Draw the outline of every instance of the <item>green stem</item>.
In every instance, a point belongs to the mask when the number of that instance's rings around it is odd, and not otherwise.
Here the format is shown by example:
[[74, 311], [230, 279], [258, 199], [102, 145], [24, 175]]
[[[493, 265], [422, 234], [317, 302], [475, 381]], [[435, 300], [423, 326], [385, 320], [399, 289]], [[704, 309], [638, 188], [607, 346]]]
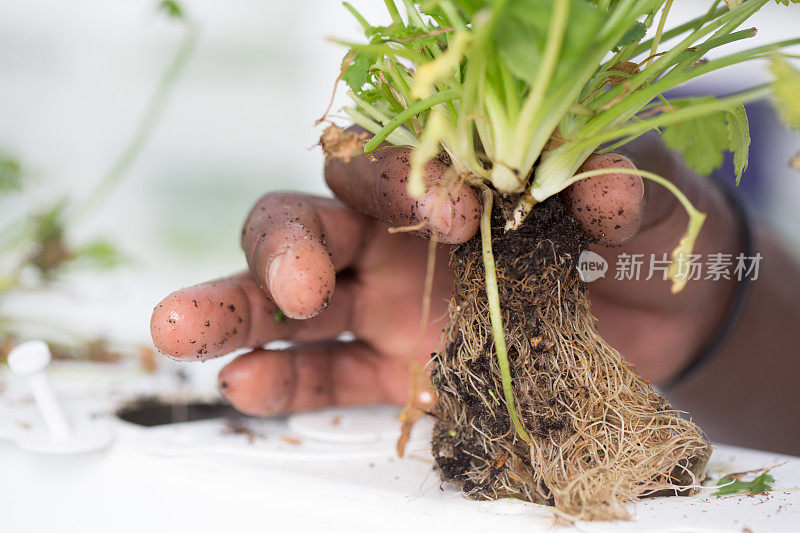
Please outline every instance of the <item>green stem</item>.
[[366, 44], [333, 38], [329, 41], [359, 52], [374, 56], [401, 57], [411, 61], [416, 64], [423, 64], [428, 62], [428, 58], [413, 49], [405, 47], [394, 47], [389, 45], [393, 43], [382, 43]]
[[382, 127], [386, 123], [391, 120], [391, 117], [374, 106], [358, 97], [354, 92], [348, 90], [347, 95], [356, 103], [358, 108], [364, 111], [368, 116]]
[[800, 38], [795, 38], [771, 43], [717, 58], [696, 66], [687, 71], [673, 74], [671, 72], [668, 77], [658, 81], [657, 84], [662, 92], [664, 87], [670, 88], [686, 82], [698, 77], [723, 68], [755, 59], [761, 59], [766, 54], [772, 53], [776, 50], [790, 46], [800, 44]]
[[718, 12], [717, 7], [722, 0], [714, 0], [714, 1], [704, 16], [700, 19], [698, 21], [696, 28], [701, 26], [704, 24]]
[[770, 85], [765, 85], [703, 104], [663, 113], [655, 117], [632, 124], [613, 127], [583, 140], [565, 144], [545, 154], [537, 168], [534, 180], [529, 189], [529, 194], [523, 196], [515, 209], [513, 220], [509, 222], [509, 228], [516, 228], [522, 223], [532, 207], [531, 198], [540, 201], [561, 191], [573, 182], [573, 175], [587, 157], [603, 143], [615, 141], [625, 137], [635, 136], [652, 129], [703, 116], [715, 112], [729, 110], [733, 105], [741, 104], [760, 99], [770, 93]]
[[667, 272], [668, 277], [672, 280], [671, 292], [674, 294], [680, 292], [686, 285], [688, 281], [688, 271], [685, 270], [686, 260], [691, 257], [695, 242], [707, 216], [695, 208], [679, 188], [674, 184], [661, 176], [648, 171], [638, 169], [618, 168], [606, 168], [581, 173], [574, 176], [567, 184], [568, 186], [582, 179], [614, 173], [637, 175], [650, 180], [664, 187], [672, 193], [685, 209], [689, 218], [686, 231], [670, 255], [672, 260]]
[[383, 0], [394, 24], [403, 24], [403, 22], [396, 5], [393, 0]]
[[[652, 84], [643, 87], [636, 92], [631, 94], [618, 104], [611, 107], [590, 120], [580, 132], [576, 133], [576, 137], [588, 138], [604, 130], [608, 130], [642, 109], [647, 103], [659, 94], [711, 71], [749, 59], [752, 51], [745, 51], [718, 59], [713, 60], [706, 64], [678, 72], [674, 70]], [[745, 36], [750, 32], [744, 31], [721, 38], [724, 39], [737, 40]], [[791, 40], [775, 43], [775, 46], [784, 46], [793, 44]], [[753, 50], [768, 49], [768, 47], [760, 47]], [[602, 97], [594, 101], [596, 106]], [[638, 78], [640, 74], [630, 79]], [[617, 90], [619, 86], [611, 90]]]
[[537, 114], [527, 126], [529, 132], [526, 137], [531, 141], [522, 141], [520, 136], [515, 136], [515, 142], [525, 142], [527, 152], [523, 161], [516, 169], [520, 176], [527, 176], [537, 159], [542, 155], [542, 150], [554, 129], [558, 125], [571, 105], [576, 102], [584, 87], [596, 73], [596, 64], [600, 62], [605, 54], [602, 50], [608, 50], [618, 42], [635, 18], [631, 13], [639, 13], [647, 2], [619, 1], [614, 14], [617, 24], [611, 24], [607, 21], [600, 37], [601, 41], [585, 59], [583, 66], [578, 68], [563, 85], [558, 87], [550, 87], [548, 94], [540, 108], [544, 114]]
[[[703, 37], [716, 30], [709, 40], [719, 37], [719, 27], [728, 28], [732, 31], [736, 25], [741, 23], [742, 17], [746, 18], [759, 9], [768, 0], [751, 0], [735, 10], [725, 14], [707, 25], [693, 32], [641, 72], [631, 77], [626, 84], [621, 84], [605, 92], [592, 102], [592, 107], [600, 108], [616, 100], [622, 92], [629, 92], [632, 97], [640, 87], [653, 80], [675, 63], [679, 56]], [[620, 109], [626, 110], [632, 107], [636, 107], [635, 112], [641, 105], [646, 104], [649, 99], [641, 102], [642, 96], [637, 95], [637, 98], [625, 97], [617, 104], [610, 108], [616, 111]], [[601, 119], [601, 115], [589, 122], [590, 126]], [[607, 115], [603, 112], [601, 120], [606, 120]], [[627, 111], [622, 111], [623, 115]]]
[[649, 131], [649, 127], [648, 129], [625, 137], [614, 143], [596, 151], [599, 154], [603, 154], [613, 152], [617, 149], [631, 142], [639, 137], [648, 131]]
[[[690, 30], [695, 31], [699, 28], [698, 23], [702, 23], [700, 26], [730, 11], [727, 7], [723, 7], [690, 20], [663, 33], [661, 40], [663, 42], [667, 41]], [[652, 47], [653, 39], [649, 39], [638, 44], [631, 55], [636, 56], [642, 54]]]
[[602, 144], [626, 137], [633, 138], [651, 129], [703, 116], [713, 112], [724, 111], [736, 104], [742, 104], [762, 98], [770, 93], [770, 85], [764, 85], [725, 98], [711, 101], [707, 103], [665, 113], [653, 118], [625, 126], [615, 127], [585, 140], [563, 145], [545, 155], [537, 168], [534, 180], [526, 193], [522, 195], [515, 208], [511, 219], [507, 224], [506, 229], [515, 229], [521, 225], [536, 202], [558, 193], [576, 181], [573, 175], [587, 157]]
[[480, 228], [482, 247], [482, 254], [485, 272], [486, 289], [489, 312], [496, 355], [501, 375], [502, 386], [507, 409], [511, 421], [519, 436], [526, 442], [531, 442], [530, 437], [521, 422], [516, 411], [506, 343], [505, 342], [503, 325], [495, 263], [492, 250], [491, 233], [491, 219], [493, 199], [493, 193], [488, 187], [482, 186], [482, 193], [483, 202]]
[[343, 2], [342, 4], [357, 20], [362, 27], [363, 32], [368, 32], [371, 30], [371, 26], [357, 10], [348, 2]]
[[756, 28], [751, 28], [738, 31], [712, 39], [710, 39], [700, 45], [685, 51], [677, 58], [678, 60], [675, 65], [665, 77], [677, 72], [684, 72], [691, 71], [693, 65], [694, 65], [711, 50], [733, 42], [754, 37], [757, 33]]
[[[363, 127], [374, 134], [380, 131], [383, 126], [355, 108], [351, 107], [345, 107], [344, 111], [353, 122]], [[420, 142], [407, 130], [399, 128], [387, 136], [387, 140], [393, 145], [398, 146], [405, 146], [416, 147]]]
[[628, 135], [633, 135], [644, 130], [666, 126], [681, 121], [700, 117], [714, 112], [726, 110], [737, 104], [744, 104], [764, 98], [771, 93], [771, 85], [767, 84], [723, 98], [712, 100], [705, 104], [700, 104], [678, 110], [666, 112], [638, 123], [619, 127], [600, 133], [583, 142], [578, 144], [590, 146], [598, 146], [603, 143], [612, 141]]
[[440, 2], [440, 6], [445, 14], [449, 22], [457, 31], [467, 31], [467, 25], [459, 13], [453, 2], [449, 0]]
[[363, 150], [365, 154], [370, 153], [376, 149], [386, 138], [391, 133], [397, 128], [412, 117], [436, 105], [456, 99], [459, 94], [454, 90], [447, 90], [445, 91], [437, 92], [424, 99], [420, 100], [416, 102], [399, 113], [390, 121], [368, 142], [364, 146]]
[[519, 170], [530, 144], [531, 124], [536, 124], [535, 119], [538, 113], [556, 67], [557, 61], [560, 55], [568, 20], [570, 0], [557, 0], [550, 22], [550, 26], [541, 63], [535, 81], [521, 109], [514, 138], [509, 157], [505, 163], [510, 165], [513, 169]]
[[666, 19], [671, 8], [673, 0], [667, 0], [667, 1], [663, 8], [655, 36], [654, 36], [650, 51], [650, 57], [647, 61], [647, 66], [649, 66], [653, 59], [656, 53], [661, 40]]
[[417, 10], [412, 0], [402, 0], [408, 17], [409, 19], [409, 23], [425, 31], [428, 31], [428, 27], [423, 20], [420, 14]]

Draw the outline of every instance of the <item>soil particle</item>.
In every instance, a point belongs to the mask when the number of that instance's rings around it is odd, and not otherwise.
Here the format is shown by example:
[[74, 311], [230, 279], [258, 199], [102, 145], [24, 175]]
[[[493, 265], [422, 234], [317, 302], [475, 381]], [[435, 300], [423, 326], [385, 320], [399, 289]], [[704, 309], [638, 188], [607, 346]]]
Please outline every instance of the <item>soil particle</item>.
[[264, 436], [259, 434], [249, 427], [245, 421], [236, 419], [226, 420], [224, 429], [222, 430], [222, 434], [227, 435], [241, 435], [245, 436], [249, 444], [253, 444], [257, 438], [264, 438]]
[[298, 445], [302, 444], [302, 440], [296, 437], [289, 435], [281, 435], [280, 439], [287, 443], [293, 445]]
[[434, 454], [436, 458], [437, 465], [441, 471], [444, 478], [459, 481], [467, 481], [466, 473], [471, 469], [471, 462], [475, 459], [486, 459], [487, 457], [484, 450], [474, 442], [466, 442], [458, 438], [447, 433], [442, 434], [440, 433], [434, 437]]

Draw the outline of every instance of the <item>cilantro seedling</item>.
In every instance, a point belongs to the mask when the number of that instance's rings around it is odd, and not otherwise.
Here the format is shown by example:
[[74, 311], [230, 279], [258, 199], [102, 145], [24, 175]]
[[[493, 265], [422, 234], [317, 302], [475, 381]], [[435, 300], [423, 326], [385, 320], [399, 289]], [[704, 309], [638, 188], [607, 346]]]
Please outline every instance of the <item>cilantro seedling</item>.
[[772, 484], [776, 481], [769, 473], [769, 471], [765, 471], [751, 481], [743, 481], [731, 478], [726, 476], [719, 480], [717, 486], [720, 488], [712, 494], [717, 497], [740, 494], [749, 494], [751, 495], [762, 494], [773, 490]]

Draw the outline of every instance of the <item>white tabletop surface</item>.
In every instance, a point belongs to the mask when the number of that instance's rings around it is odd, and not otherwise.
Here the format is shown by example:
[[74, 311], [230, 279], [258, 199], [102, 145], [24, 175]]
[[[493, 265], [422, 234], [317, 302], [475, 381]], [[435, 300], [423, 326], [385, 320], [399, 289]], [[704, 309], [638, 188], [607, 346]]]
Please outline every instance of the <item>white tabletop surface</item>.
[[[307, 531], [321, 529], [360, 531], [428, 531], [437, 528], [468, 531], [697, 532], [793, 532], [800, 531], [800, 458], [722, 446], [716, 447], [709, 469], [713, 480], [727, 473], [772, 466], [775, 490], [765, 495], [715, 498], [710, 487], [694, 496], [644, 499], [631, 506], [632, 522], [558, 524], [549, 508], [513, 500], [470, 502], [451, 485], [442, 485], [434, 468], [428, 442], [429, 422], [418, 427], [405, 459], [394, 456], [396, 410], [392, 408], [337, 409], [287, 418], [243, 421], [251, 435], [231, 432], [228, 420], [216, 419], [144, 428], [107, 417], [96, 420], [111, 427], [115, 441], [103, 451], [73, 455], [46, 455], [21, 449], [14, 441], [21, 433], [41, 431], [39, 416], [20, 382], [4, 375], [6, 390], [0, 394], [0, 531]], [[127, 398], [174, 388], [168, 376], [145, 376], [129, 368], [91, 367], [87, 373], [72, 365], [62, 365], [50, 374], [70, 416], [107, 412]]]

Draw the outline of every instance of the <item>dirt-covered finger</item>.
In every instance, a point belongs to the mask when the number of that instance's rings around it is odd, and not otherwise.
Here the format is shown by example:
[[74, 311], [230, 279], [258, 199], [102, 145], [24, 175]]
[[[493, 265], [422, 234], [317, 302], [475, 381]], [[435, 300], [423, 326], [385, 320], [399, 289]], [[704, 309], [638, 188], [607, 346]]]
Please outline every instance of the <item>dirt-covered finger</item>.
[[267, 416], [282, 413], [315, 409], [335, 405], [361, 405], [384, 402], [403, 403], [406, 394], [407, 380], [397, 378], [398, 371], [366, 345], [359, 342], [331, 342], [304, 346], [282, 351], [256, 350], [237, 358], [221, 370], [218, 380], [220, 393], [237, 409], [247, 414], [258, 416]]
[[[578, 182], [567, 190], [566, 195], [571, 205], [573, 215], [590, 235], [596, 237], [600, 245], [621, 245], [633, 248], [640, 247], [640, 239], [649, 246], [654, 245], [652, 232], [680, 236], [685, 230], [685, 215], [682, 207], [674, 196], [667, 189], [652, 181], [621, 172], [616, 174], [591, 178]], [[608, 154], [590, 156], [579, 171], [624, 167], [634, 168], [654, 173], [674, 183], [693, 203], [698, 202], [702, 203], [704, 194], [697, 178], [685, 168], [680, 159], [667, 149], [657, 133], [650, 132]]]
[[415, 233], [421, 236], [429, 236], [435, 229], [442, 243], [464, 243], [478, 231], [480, 214], [480, 203], [474, 190], [463, 182], [444, 161], [432, 160], [425, 167], [427, 193], [418, 201], [410, 196], [407, 189], [411, 150], [403, 147], [382, 147], [371, 156], [353, 157], [348, 163], [334, 158], [326, 161], [325, 170], [326, 181], [336, 196], [359, 211], [395, 227], [420, 227]]
[[[580, 180], [570, 187], [565, 193], [573, 216], [579, 223], [584, 231], [597, 240], [599, 244], [612, 245], [621, 243], [631, 238], [639, 229], [641, 225], [643, 206], [644, 184], [641, 177], [621, 171]], [[582, 172], [604, 169], [626, 168], [635, 169], [634, 164], [626, 157], [613, 153], [591, 155], [578, 170]]]
[[331, 339], [350, 328], [351, 281], [343, 279], [328, 309], [309, 320], [293, 320], [286, 317], [265, 295], [249, 272], [201, 284], [173, 292], [157, 305], [151, 317], [151, 334], [155, 345], [160, 352], [169, 357], [181, 360], [203, 360], [223, 355], [240, 348], [257, 347], [274, 340], [287, 340], [310, 342]]
[[292, 193], [271, 193], [260, 199], [251, 212], [245, 223], [242, 234], [242, 246], [253, 275], [275, 304], [290, 318], [303, 319], [314, 316], [327, 306], [333, 295], [336, 272], [350, 265], [362, 244], [365, 227], [369, 222], [368, 218], [348, 208], [338, 201]]
[[[704, 193], [698, 185], [700, 180], [685, 167], [681, 158], [667, 149], [657, 132], [650, 132], [614, 151], [620, 155], [626, 157], [636, 168], [654, 173], [673, 183], [694, 203], [702, 200]], [[662, 186], [645, 178], [644, 183], [640, 229], [634, 237], [624, 243], [628, 245], [638, 245], [635, 241], [648, 230], [659, 230], [666, 225], [671, 226], [672, 232], [680, 236], [685, 231], [684, 210], [674, 195]], [[642, 236], [647, 242], [651, 242], [651, 236]]]

